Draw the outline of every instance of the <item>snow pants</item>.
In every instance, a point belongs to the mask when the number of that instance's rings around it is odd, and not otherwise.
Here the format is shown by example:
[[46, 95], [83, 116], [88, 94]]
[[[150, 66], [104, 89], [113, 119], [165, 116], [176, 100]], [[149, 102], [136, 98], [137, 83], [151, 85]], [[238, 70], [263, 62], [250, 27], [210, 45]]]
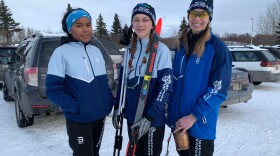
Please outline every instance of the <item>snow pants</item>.
[[[136, 152], [135, 156], [160, 156], [160, 155], [162, 151], [163, 140], [164, 138], [165, 126], [161, 126], [157, 127], [151, 127], [147, 133], [138, 140]], [[128, 133], [131, 134], [131, 130], [132, 129], [128, 128]], [[128, 123], [128, 127], [130, 127], [133, 125], [129, 124]]]
[[213, 156], [214, 150], [214, 140], [203, 140], [189, 136], [190, 140], [190, 148], [189, 150], [185, 150], [177, 151], [180, 156]]
[[96, 121], [92, 123], [80, 123], [71, 121], [67, 119], [66, 120], [66, 124], [67, 132], [69, 139], [69, 145], [73, 151], [73, 156], [99, 156], [99, 150], [100, 148], [104, 130], [105, 117], [101, 119]]

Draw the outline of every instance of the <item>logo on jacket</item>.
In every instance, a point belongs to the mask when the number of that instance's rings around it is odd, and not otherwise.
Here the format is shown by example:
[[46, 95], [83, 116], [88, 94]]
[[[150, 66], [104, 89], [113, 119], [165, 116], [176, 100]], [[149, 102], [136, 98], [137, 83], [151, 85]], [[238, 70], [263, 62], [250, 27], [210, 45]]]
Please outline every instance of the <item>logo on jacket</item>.
[[167, 75], [162, 78], [163, 83], [164, 83], [160, 92], [159, 93], [158, 98], [157, 96], [157, 101], [160, 101], [161, 102], [165, 94], [165, 93], [168, 89], [171, 83], [171, 75]]
[[200, 63], [200, 59], [201, 58], [197, 57], [196, 62], [196, 64], [199, 64]]
[[218, 81], [216, 80], [213, 84], [214, 88], [207, 94], [202, 97], [205, 99], [206, 102], [212, 95], [216, 95], [218, 92], [222, 87], [222, 81]]

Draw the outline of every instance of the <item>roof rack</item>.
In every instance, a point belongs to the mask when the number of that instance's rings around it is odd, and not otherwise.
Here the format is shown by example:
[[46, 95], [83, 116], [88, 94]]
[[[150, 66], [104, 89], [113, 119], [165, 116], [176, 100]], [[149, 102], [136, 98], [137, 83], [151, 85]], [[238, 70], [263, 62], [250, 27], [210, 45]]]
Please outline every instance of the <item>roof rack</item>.
[[22, 40], [26, 40], [32, 38], [48, 37], [57, 37], [66, 36], [66, 34], [64, 33], [55, 33], [57, 34], [53, 33], [39, 32], [38, 33], [28, 36]]

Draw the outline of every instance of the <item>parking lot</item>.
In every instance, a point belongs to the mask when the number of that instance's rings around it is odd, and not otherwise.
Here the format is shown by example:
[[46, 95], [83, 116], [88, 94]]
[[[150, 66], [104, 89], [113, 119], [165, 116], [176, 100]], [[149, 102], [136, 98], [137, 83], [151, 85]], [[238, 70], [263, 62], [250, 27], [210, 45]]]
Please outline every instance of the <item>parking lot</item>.
[[[279, 103], [280, 99], [280, 83], [262, 83], [261, 85], [255, 86], [252, 99], [246, 103], [231, 105], [221, 110], [219, 116], [217, 132], [217, 139], [215, 142], [215, 151], [214, 156], [280, 156], [280, 125], [280, 107]], [[71, 155], [71, 151], [68, 145], [64, 119], [62, 114], [54, 116], [36, 118], [33, 126], [22, 128], [17, 128], [14, 112], [14, 102], [5, 102], [1, 95], [0, 100], [0, 138], [2, 144], [0, 147], [1, 155], [18, 156], [67, 156]], [[111, 117], [108, 117], [106, 121], [106, 125], [102, 144], [100, 152], [100, 156], [108, 156], [113, 155], [113, 148], [115, 133], [115, 131], [111, 123]], [[124, 155], [126, 144], [128, 140], [127, 137], [126, 125], [124, 125], [123, 132], [124, 139], [121, 154]], [[177, 155], [175, 149], [174, 141], [171, 138], [169, 150], [170, 151], [169, 156], [173, 156]], [[162, 155], [165, 155], [167, 146], [167, 138], [170, 132], [170, 128], [166, 128], [166, 131]]]

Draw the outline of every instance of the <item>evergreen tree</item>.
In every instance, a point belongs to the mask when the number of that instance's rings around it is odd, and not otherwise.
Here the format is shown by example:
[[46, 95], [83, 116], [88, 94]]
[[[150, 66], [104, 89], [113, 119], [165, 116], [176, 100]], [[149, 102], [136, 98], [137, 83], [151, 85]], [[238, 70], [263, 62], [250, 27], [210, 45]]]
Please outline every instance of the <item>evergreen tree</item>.
[[104, 20], [101, 14], [99, 14], [96, 24], [96, 36], [99, 37], [106, 37], [108, 36], [108, 32], [106, 28], [106, 23], [105, 25]]
[[280, 21], [276, 27], [276, 31], [275, 32], [277, 36], [276, 39], [275, 44], [280, 44]]
[[5, 4], [3, 0], [1, 0], [0, 5], [0, 34], [4, 36], [6, 40], [6, 44], [11, 44], [11, 39], [15, 32], [16, 32], [23, 30], [19, 28], [20, 23], [15, 22], [13, 18], [12, 17], [12, 13], [8, 7]]
[[69, 3], [68, 2], [67, 8], [67, 12], [73, 9]]
[[126, 23], [123, 28], [126, 32], [127, 32], [127, 31], [129, 28]]
[[182, 22], [181, 20], [181, 25], [179, 27], [179, 32], [181, 32], [187, 25], [187, 23], [185, 18], [184, 16]]
[[121, 22], [120, 22], [118, 14], [115, 13], [114, 20], [111, 31], [113, 35], [114, 33], [116, 35], [121, 34], [122, 31]]

